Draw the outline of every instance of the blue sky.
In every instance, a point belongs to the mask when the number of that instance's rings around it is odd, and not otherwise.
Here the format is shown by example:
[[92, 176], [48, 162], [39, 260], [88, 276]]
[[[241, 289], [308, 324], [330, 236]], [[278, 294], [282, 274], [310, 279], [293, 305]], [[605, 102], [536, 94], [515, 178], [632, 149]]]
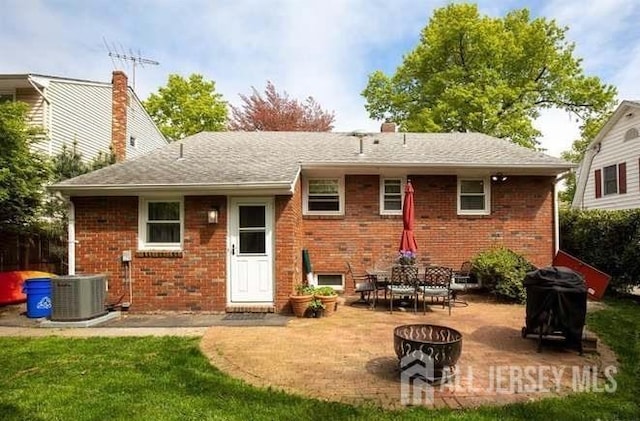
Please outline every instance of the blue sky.
[[[298, 98], [312, 96], [325, 108], [336, 112], [335, 131], [367, 130], [378, 131], [380, 123], [369, 119], [361, 95], [369, 74], [378, 69], [391, 73], [417, 44], [421, 30], [426, 24], [434, 9], [450, 2], [423, 0], [173, 0], [116, 0], [72, 1], [2, 0], [2, 24], [0, 28], [0, 73], [39, 73], [109, 82], [114, 65], [131, 75], [131, 68], [109, 58], [103, 40], [107, 40], [112, 51], [137, 53], [160, 62], [160, 66], [146, 66], [136, 70], [136, 92], [143, 99], [166, 83], [168, 75], [199, 73], [216, 82], [216, 88], [230, 104], [239, 104], [238, 93], [249, 94], [253, 85], [261, 91], [270, 79], [279, 90]], [[479, 1], [481, 12], [498, 17], [510, 9], [528, 7], [534, 16], [543, 16], [569, 27], [568, 40], [576, 42], [576, 55], [582, 58], [586, 71], [617, 87], [620, 99], [640, 99], [638, 72], [640, 63], [640, 2], [629, 0], [608, 0], [510, 1]], [[552, 156], [567, 148], [578, 135], [576, 121], [561, 111], [543, 112], [536, 125], [543, 133], [542, 144]]]

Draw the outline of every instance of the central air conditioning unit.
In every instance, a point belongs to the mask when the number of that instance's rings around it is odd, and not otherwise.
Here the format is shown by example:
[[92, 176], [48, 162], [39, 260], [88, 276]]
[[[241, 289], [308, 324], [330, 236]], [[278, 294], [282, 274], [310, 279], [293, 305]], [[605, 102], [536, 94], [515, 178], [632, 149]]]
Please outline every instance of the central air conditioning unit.
[[83, 275], [61, 276], [51, 279], [52, 287], [52, 302], [51, 321], [77, 321], [91, 319], [105, 314], [106, 282], [106, 275]]

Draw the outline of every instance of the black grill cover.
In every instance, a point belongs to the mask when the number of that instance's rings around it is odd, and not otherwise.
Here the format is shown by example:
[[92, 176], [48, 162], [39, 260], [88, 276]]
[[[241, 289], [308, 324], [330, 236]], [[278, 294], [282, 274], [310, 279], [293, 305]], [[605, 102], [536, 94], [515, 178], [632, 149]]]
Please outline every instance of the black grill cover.
[[526, 328], [529, 333], [538, 332], [541, 328], [544, 334], [562, 333], [568, 343], [580, 347], [586, 315], [587, 289], [582, 275], [568, 268], [560, 266], [551, 266], [532, 271], [527, 273], [523, 282], [527, 292], [526, 315]]

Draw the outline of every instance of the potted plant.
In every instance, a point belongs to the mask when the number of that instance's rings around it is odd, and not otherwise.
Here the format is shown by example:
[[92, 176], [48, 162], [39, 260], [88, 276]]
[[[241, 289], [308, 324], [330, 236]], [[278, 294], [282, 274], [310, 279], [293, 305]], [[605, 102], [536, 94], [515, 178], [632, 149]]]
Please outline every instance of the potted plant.
[[314, 289], [314, 298], [320, 301], [324, 305], [325, 311], [325, 316], [330, 316], [335, 312], [337, 305], [337, 298], [338, 296], [336, 292], [333, 288], [327, 286]]
[[309, 303], [308, 308], [310, 311], [310, 317], [317, 318], [318, 318], [322, 317], [325, 312], [325, 305], [318, 299], [314, 299]]
[[304, 317], [306, 311], [314, 297], [313, 294], [314, 290], [314, 286], [301, 284], [296, 286], [296, 294], [289, 297], [291, 306], [293, 312], [296, 317]]

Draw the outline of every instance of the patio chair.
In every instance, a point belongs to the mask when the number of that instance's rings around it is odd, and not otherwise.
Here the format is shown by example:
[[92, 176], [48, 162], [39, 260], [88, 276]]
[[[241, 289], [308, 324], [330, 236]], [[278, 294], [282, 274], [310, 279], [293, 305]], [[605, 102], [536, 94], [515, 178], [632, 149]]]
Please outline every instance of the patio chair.
[[348, 261], [346, 263], [348, 271], [353, 283], [354, 287], [354, 291], [361, 294], [360, 301], [368, 304], [371, 297], [371, 293], [375, 290], [375, 286], [371, 279], [369, 275], [365, 274], [354, 274], [352, 267]]
[[423, 305], [423, 311], [426, 315], [426, 298], [429, 297], [433, 303], [434, 299], [437, 303], [441, 298], [442, 300], [443, 309], [446, 304], [449, 308], [449, 316], [451, 313], [451, 283], [453, 272], [451, 268], [440, 266], [426, 266], [424, 277], [417, 287], [418, 289], [418, 293], [422, 293]]
[[457, 297], [459, 292], [466, 292], [469, 286], [471, 279], [471, 273], [472, 265], [470, 261], [466, 261], [462, 263], [460, 270], [453, 272], [453, 277], [450, 288], [451, 292], [452, 305], [454, 306], [458, 304], [462, 306], [468, 306], [468, 302], [464, 300], [458, 300]]
[[394, 296], [407, 297], [411, 296], [414, 301], [414, 311], [417, 311], [417, 295], [418, 291], [416, 287], [418, 280], [418, 270], [417, 266], [407, 265], [398, 265], [392, 267], [390, 283], [385, 287], [390, 296], [390, 313], [393, 313], [393, 304]]

